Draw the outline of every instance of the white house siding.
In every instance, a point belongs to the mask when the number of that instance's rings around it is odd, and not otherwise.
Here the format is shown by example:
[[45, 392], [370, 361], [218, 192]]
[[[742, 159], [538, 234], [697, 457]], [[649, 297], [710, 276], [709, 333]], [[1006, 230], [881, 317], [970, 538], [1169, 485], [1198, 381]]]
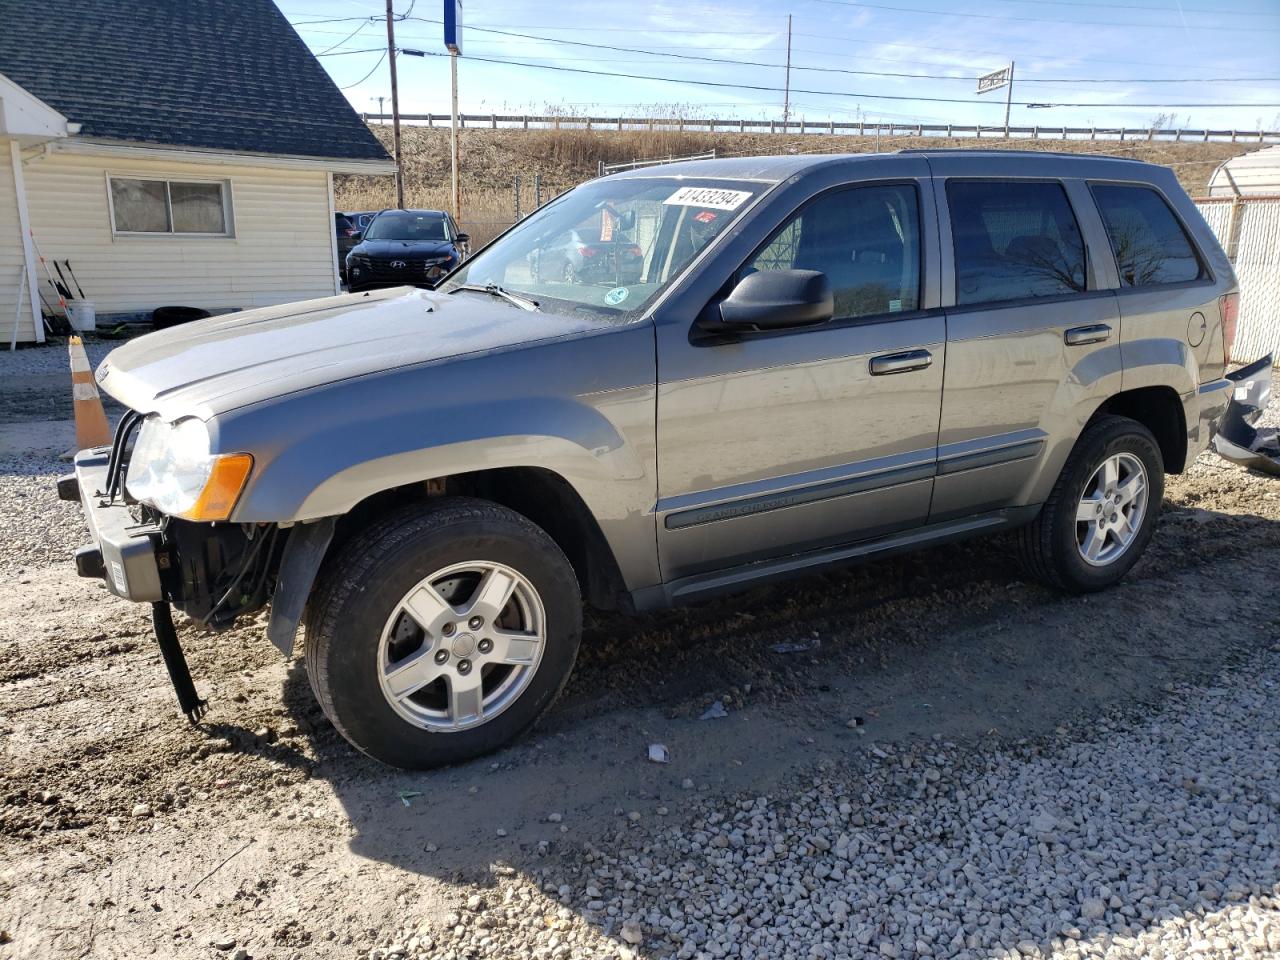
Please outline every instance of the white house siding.
[[[215, 310], [256, 307], [334, 294], [335, 286], [327, 174], [323, 171], [96, 157], [56, 152], [28, 160], [24, 166], [29, 212], [37, 243], [45, 258], [70, 261], [87, 299], [94, 301], [98, 315], [146, 313], [160, 305], [183, 305]], [[117, 176], [230, 181], [232, 194], [233, 237], [113, 236], [108, 197], [107, 175]], [[0, 229], [13, 220], [0, 214]]]
[[[8, 140], [0, 137], [0, 346], [7, 350], [12, 333], [24, 260], [15, 189]], [[22, 311], [18, 319], [18, 342], [27, 342], [34, 339], [28, 293], [24, 293]]]

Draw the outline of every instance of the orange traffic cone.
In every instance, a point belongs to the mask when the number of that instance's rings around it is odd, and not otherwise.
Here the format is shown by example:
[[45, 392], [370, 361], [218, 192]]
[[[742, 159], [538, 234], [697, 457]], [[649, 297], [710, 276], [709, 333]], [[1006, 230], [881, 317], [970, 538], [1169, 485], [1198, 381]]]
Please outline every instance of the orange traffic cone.
[[73, 335], [69, 340], [69, 349], [76, 433], [76, 450], [109, 445], [111, 441], [111, 433], [105, 412], [81, 338]]

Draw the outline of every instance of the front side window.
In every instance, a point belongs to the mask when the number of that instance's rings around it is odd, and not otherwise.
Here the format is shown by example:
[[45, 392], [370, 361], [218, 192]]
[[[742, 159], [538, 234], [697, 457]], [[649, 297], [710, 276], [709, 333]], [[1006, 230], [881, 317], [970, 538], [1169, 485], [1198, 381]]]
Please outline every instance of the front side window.
[[1092, 191], [1102, 217], [1118, 267], [1122, 285], [1127, 287], [1174, 283], [1196, 280], [1204, 276], [1202, 265], [1182, 227], [1162, 196], [1149, 187], [1106, 184], [1093, 184]]
[[843, 189], [817, 198], [786, 223], [749, 263], [743, 274], [764, 270], [803, 269], [825, 273], [833, 288], [836, 320], [912, 311], [919, 308], [920, 264], [920, 233], [917, 189], [911, 184], [890, 184]]
[[582, 185], [534, 213], [470, 259], [439, 288], [448, 294], [462, 287], [493, 284], [536, 300], [543, 310], [592, 313], [608, 317], [620, 317], [641, 311], [683, 272], [686, 266], [747, 209], [762, 188], [758, 183], [658, 176], [599, 180]]
[[956, 304], [965, 305], [1064, 295], [1085, 290], [1085, 245], [1063, 186], [1055, 182], [950, 180], [946, 188], [951, 223], [956, 282]]
[[387, 211], [377, 215], [370, 223], [364, 235], [364, 240], [390, 240], [430, 242], [435, 241], [442, 242], [452, 239], [444, 215], [436, 212], [418, 213], [406, 211]]
[[111, 177], [109, 182], [114, 229], [116, 233], [135, 234], [180, 234], [230, 236], [229, 191], [224, 181], [196, 182]]

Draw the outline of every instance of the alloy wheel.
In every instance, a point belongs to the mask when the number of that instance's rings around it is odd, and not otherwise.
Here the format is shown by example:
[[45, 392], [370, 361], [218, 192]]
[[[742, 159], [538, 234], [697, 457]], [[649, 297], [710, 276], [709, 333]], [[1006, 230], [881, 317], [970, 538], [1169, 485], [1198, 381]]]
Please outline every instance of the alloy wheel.
[[402, 718], [419, 727], [437, 732], [454, 732], [475, 727], [489, 721], [515, 702], [529, 685], [541, 661], [547, 635], [543, 603], [532, 583], [517, 571], [500, 563], [473, 561], [448, 566], [421, 580], [399, 601], [385, 625], [378, 648], [379, 684], [388, 703]]
[[1081, 557], [1091, 566], [1105, 566], [1115, 561], [1127, 551], [1137, 537], [1147, 513], [1149, 484], [1146, 469], [1139, 458], [1129, 453], [1119, 453], [1105, 458], [1086, 483], [1076, 511], [1076, 540]]

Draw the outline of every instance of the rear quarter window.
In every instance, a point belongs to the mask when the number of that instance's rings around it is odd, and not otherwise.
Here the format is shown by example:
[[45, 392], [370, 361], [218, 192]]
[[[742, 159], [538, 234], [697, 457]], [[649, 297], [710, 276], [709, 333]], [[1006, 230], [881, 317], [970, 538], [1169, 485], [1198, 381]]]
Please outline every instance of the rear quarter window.
[[1143, 186], [1094, 183], [1091, 189], [1106, 229], [1119, 272], [1122, 286], [1135, 287], [1192, 281], [1205, 278], [1204, 268], [1188, 236], [1166, 201], [1156, 190]]

